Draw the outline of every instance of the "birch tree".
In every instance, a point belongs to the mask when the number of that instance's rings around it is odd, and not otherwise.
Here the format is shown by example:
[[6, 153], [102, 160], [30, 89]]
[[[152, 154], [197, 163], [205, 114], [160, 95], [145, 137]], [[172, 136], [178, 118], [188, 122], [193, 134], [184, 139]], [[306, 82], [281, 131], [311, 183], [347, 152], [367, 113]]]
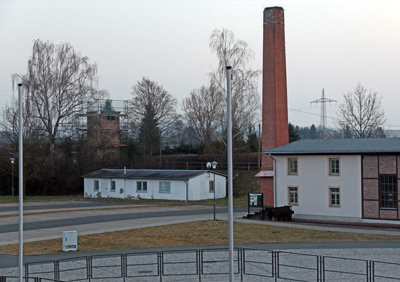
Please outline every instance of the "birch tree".
[[232, 66], [232, 75], [231, 87], [232, 95], [232, 126], [233, 136], [241, 139], [240, 135], [256, 122], [259, 118], [260, 110], [260, 106], [258, 90], [258, 78], [261, 72], [251, 68], [250, 63], [255, 53], [249, 48], [247, 43], [241, 40], [236, 40], [233, 31], [225, 29], [215, 29], [210, 36], [209, 45], [210, 49], [217, 56], [218, 64], [216, 69], [209, 73], [210, 79], [210, 84], [223, 96], [220, 114], [220, 132], [219, 130], [220, 139], [225, 142], [226, 138], [226, 126], [227, 122], [226, 105], [227, 86], [226, 79], [226, 66]]
[[33, 45], [32, 54], [28, 62], [27, 74], [12, 74], [13, 87], [16, 82], [22, 82], [25, 90], [26, 114], [38, 122], [38, 129], [48, 140], [53, 148], [59, 134], [60, 129], [70, 122], [72, 116], [81, 111], [85, 101], [95, 101], [105, 96], [106, 92], [102, 91], [97, 91], [95, 87], [97, 80], [97, 65], [89, 63], [89, 58], [81, 55], [68, 43], [64, 43], [56, 45], [49, 41], [45, 42], [40, 40], [36, 40]]

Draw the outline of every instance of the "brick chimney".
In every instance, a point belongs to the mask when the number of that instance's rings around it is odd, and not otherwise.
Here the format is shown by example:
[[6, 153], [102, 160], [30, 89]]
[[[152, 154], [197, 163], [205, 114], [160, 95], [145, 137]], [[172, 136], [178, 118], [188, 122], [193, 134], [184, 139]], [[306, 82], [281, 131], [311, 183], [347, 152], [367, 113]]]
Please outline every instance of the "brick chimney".
[[[286, 72], [285, 45], [284, 16], [284, 10], [280, 7], [270, 7], [264, 9], [264, 14], [263, 23], [264, 27], [263, 40], [263, 84], [262, 121], [262, 151], [282, 145], [287, 144], [289, 140], [288, 131], [287, 87]], [[260, 192], [264, 194], [264, 204], [274, 206], [273, 160], [267, 155], [263, 154], [261, 171], [258, 175], [260, 178]]]

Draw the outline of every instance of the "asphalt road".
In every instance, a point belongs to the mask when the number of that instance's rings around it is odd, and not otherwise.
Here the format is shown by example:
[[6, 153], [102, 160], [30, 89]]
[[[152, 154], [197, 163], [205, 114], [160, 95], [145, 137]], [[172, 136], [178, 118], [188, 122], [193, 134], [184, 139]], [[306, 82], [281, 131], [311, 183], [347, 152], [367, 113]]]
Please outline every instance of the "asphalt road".
[[[35, 205], [24, 204], [24, 210], [36, 210], [57, 209], [66, 209], [77, 208], [98, 207], [102, 207], [120, 205], [125, 205], [122, 203], [115, 203], [109, 202], [111, 203], [103, 202], [85, 202], [81, 201], [83, 202], [77, 202], [65, 204], [57, 204]], [[11, 205], [13, 206], [0, 206], [0, 213], [3, 212], [7, 212], [14, 211], [18, 212], [20, 206], [16, 205]]]
[[[79, 217], [75, 218], [71, 218], [60, 220], [50, 220], [26, 223], [24, 223], [24, 231], [50, 228], [72, 226], [89, 224], [98, 223], [102, 223], [134, 219], [152, 218], [180, 216], [211, 214], [213, 213], [213, 209], [207, 208], [205, 209], [192, 209], [184, 210], [148, 212], [144, 213], [137, 213], [119, 214], [96, 216]], [[0, 225], [0, 233], [13, 232], [18, 231], [19, 225], [17, 224], [9, 224], [7, 225]], [[219, 214], [228, 212], [226, 207], [221, 208], [216, 208], [216, 213]], [[235, 208], [234, 211], [237, 212], [243, 212], [247, 210], [247, 208]]]

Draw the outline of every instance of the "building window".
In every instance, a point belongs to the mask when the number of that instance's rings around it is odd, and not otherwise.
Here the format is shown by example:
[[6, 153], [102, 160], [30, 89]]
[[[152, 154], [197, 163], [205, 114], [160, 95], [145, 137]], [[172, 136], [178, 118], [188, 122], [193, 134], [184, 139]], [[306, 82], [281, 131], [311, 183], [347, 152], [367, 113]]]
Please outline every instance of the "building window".
[[145, 181], [137, 181], [137, 192], [147, 192], [147, 182]]
[[116, 183], [113, 179], [111, 182], [111, 190], [109, 191], [115, 192], [116, 190]]
[[115, 116], [107, 116], [107, 120], [110, 121], [111, 121], [115, 120]]
[[340, 207], [340, 188], [329, 188], [330, 198], [330, 207]]
[[94, 180], [94, 191], [99, 191], [99, 180]]
[[159, 182], [159, 192], [162, 193], [170, 193], [170, 182]]
[[397, 185], [396, 176], [394, 175], [380, 175], [380, 207], [384, 209], [396, 209], [398, 205], [397, 198]]
[[215, 181], [211, 180], [209, 182], [209, 193], [214, 193], [214, 182]]
[[298, 187], [288, 187], [289, 201], [289, 205], [298, 205]]
[[329, 161], [329, 175], [335, 176], [340, 175], [340, 165], [339, 158], [330, 158]]
[[298, 162], [297, 158], [288, 158], [288, 174], [291, 175], [297, 175], [298, 173]]

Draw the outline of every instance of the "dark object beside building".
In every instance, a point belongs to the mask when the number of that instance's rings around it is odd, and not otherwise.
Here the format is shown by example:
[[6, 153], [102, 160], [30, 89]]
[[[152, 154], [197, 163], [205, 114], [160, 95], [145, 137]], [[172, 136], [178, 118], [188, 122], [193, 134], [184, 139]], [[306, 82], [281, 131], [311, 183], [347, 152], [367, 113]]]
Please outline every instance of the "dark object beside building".
[[280, 221], [291, 221], [292, 219], [292, 215], [294, 212], [291, 206], [283, 206], [279, 207], [267, 207], [262, 211], [264, 212], [263, 216], [263, 220]]
[[294, 214], [294, 211], [292, 210], [292, 206], [282, 206], [280, 207], [268, 207], [260, 209], [260, 211], [253, 214], [248, 214], [247, 217], [249, 219], [263, 220], [278, 221], [291, 221], [292, 219], [292, 214]]

